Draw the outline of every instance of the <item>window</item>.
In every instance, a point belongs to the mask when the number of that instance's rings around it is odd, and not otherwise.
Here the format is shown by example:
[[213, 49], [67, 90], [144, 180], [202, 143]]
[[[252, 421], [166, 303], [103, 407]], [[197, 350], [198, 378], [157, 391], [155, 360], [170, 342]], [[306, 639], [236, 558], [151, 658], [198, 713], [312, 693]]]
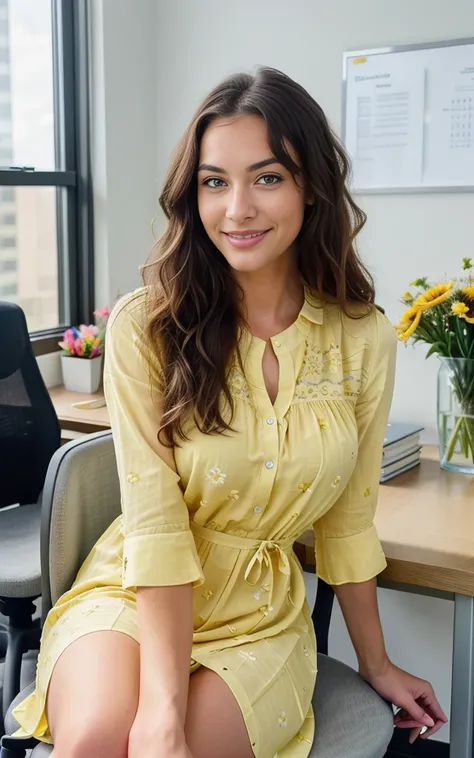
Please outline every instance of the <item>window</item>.
[[10, 103], [6, 102], [2, 103], [0, 101], [0, 120], [7, 120], [5, 119], [11, 120], [11, 110]]
[[0, 285], [0, 297], [7, 297], [16, 296], [17, 294], [17, 287], [16, 283], [12, 283], [14, 284], [8, 284]]
[[5, 260], [0, 260], [0, 273], [15, 272], [17, 271], [17, 261], [18, 260], [14, 259], [7, 260], [9, 259]]
[[13, 188], [2, 188], [0, 185], [0, 203], [6, 204], [14, 202], [15, 197], [15, 193]]
[[87, 0], [0, 0], [0, 295], [14, 300], [24, 309], [30, 332], [44, 338], [54, 336], [72, 323], [90, 322], [93, 304], [93, 242], [90, 201], [88, 102]]

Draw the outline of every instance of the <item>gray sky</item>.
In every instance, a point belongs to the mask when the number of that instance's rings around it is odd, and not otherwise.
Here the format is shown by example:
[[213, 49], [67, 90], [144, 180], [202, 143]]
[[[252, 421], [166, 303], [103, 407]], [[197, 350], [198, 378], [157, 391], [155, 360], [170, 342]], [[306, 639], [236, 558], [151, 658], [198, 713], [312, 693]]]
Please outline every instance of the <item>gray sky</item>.
[[14, 165], [31, 165], [37, 168], [54, 169], [52, 74], [51, 21], [51, 0], [9, 0], [12, 92], [13, 148]]

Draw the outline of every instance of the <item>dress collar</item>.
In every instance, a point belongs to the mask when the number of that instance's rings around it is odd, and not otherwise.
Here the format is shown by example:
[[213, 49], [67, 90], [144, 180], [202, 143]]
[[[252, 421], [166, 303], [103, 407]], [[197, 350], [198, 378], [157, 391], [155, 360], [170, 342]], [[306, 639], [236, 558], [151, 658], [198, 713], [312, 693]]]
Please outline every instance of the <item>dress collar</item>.
[[299, 315], [298, 320], [303, 323], [310, 321], [309, 322], [320, 325], [323, 323], [323, 317], [324, 313], [323, 306], [323, 302], [314, 295], [305, 287], [305, 300]]

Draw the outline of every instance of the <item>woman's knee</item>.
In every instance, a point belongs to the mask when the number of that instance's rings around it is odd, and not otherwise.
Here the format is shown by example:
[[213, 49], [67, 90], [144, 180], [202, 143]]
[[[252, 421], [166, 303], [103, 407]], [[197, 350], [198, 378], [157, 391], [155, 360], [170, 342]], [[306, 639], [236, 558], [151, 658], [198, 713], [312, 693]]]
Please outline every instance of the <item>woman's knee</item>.
[[114, 725], [113, 727], [105, 722], [95, 719], [89, 723], [77, 726], [75, 730], [64, 734], [60, 732], [56, 735], [52, 758], [127, 758], [129, 729]]
[[127, 758], [129, 733], [136, 716], [139, 686], [139, 650], [138, 643], [126, 635], [112, 631], [103, 631], [89, 634], [75, 641], [63, 652], [56, 665], [51, 678], [47, 701], [47, 718], [55, 749], [53, 758], [103, 758]]

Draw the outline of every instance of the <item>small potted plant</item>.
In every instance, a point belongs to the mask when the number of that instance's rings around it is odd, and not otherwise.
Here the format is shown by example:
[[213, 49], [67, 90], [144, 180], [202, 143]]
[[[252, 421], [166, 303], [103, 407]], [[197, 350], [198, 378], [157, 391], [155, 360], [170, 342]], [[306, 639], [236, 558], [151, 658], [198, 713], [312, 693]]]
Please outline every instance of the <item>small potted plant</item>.
[[107, 320], [110, 312], [108, 308], [95, 310], [96, 324], [87, 325], [83, 324], [78, 327], [72, 327], [64, 332], [63, 339], [58, 343], [62, 350], [61, 361], [64, 387], [69, 391], [93, 394], [98, 390], [102, 377], [102, 364], [105, 341], [105, 332]]

